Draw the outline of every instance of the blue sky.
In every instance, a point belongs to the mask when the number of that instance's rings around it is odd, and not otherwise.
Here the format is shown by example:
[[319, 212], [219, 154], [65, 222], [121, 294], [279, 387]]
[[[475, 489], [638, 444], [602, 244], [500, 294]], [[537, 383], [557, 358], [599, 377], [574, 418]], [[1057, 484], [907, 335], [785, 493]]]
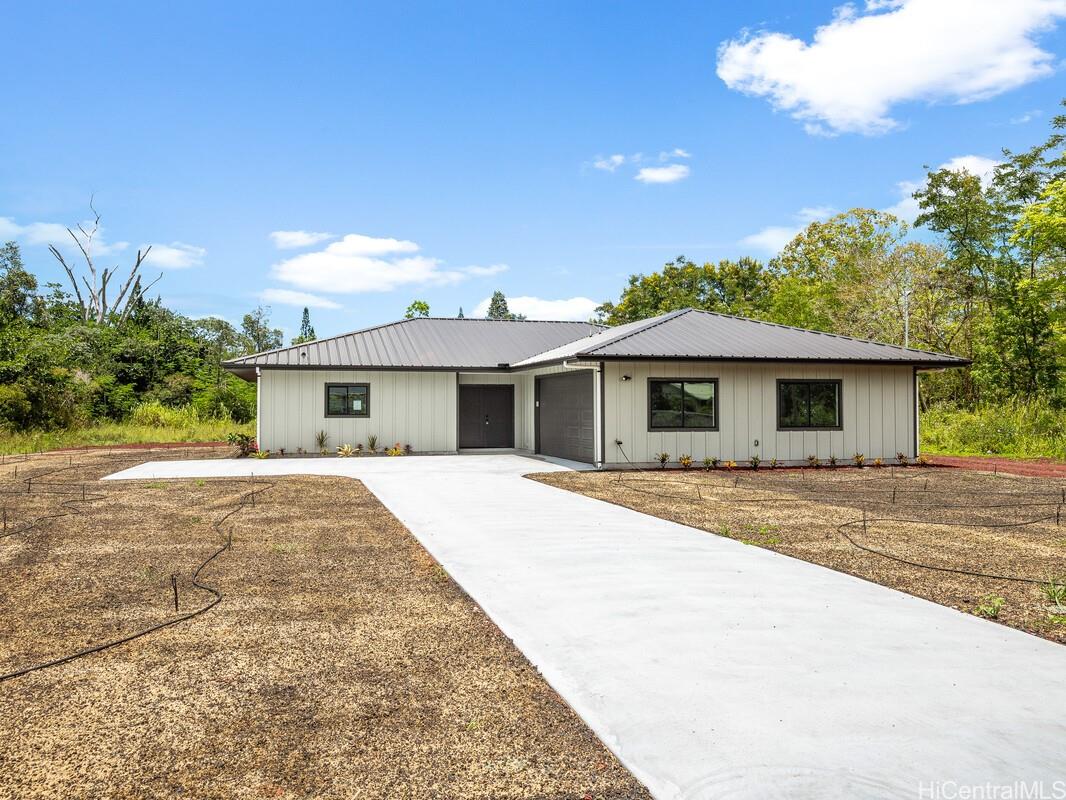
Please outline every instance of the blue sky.
[[219, 315], [234, 321], [259, 302], [271, 305], [275, 322], [293, 336], [306, 294], [319, 336], [398, 318], [412, 298], [426, 299], [436, 315], [469, 314], [498, 287], [533, 317], [583, 317], [593, 302], [617, 298], [629, 273], [653, 271], [680, 253], [702, 261], [750, 254], [765, 259], [804, 221], [855, 206], [899, 209], [903, 189], [921, 180], [924, 165], [954, 163], [983, 171], [1004, 146], [1019, 149], [1044, 139], [1062, 96], [1065, 0], [876, 0], [845, 7], [835, 3], [622, 3], [304, 4], [4, 3], [6, 121], [0, 129], [0, 237], [20, 240], [29, 266], [48, 281], [61, 278], [45, 246], [66, 236], [61, 227], [86, 219], [91, 192], [102, 215], [101, 262], [127, 264], [138, 246], [153, 243], [157, 253], [147, 267], [166, 303], [189, 315]]

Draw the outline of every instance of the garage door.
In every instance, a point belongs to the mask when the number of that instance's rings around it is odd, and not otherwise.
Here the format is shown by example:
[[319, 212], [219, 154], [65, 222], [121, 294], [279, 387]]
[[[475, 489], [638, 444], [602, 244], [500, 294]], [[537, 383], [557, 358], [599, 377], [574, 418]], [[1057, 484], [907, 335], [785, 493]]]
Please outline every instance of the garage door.
[[589, 463], [594, 462], [594, 444], [595, 440], [593, 386], [594, 374], [591, 370], [537, 377], [536, 382], [536, 415], [537, 453]]

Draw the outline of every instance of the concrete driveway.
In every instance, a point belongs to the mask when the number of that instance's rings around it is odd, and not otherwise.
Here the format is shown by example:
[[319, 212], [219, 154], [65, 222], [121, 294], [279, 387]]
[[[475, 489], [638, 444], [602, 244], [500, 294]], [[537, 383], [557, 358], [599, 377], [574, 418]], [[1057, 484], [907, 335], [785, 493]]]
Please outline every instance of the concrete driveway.
[[1066, 647], [818, 566], [524, 479], [522, 474], [566, 468], [512, 455], [383, 459], [229, 460], [148, 463], [116, 474], [111, 478], [156, 478], [302, 474], [349, 476], [363, 480], [497, 623], [612, 750], [658, 798], [950, 798], [969, 787], [1004, 786], [999, 795], [1041, 782], [1047, 797], [1066, 778]]

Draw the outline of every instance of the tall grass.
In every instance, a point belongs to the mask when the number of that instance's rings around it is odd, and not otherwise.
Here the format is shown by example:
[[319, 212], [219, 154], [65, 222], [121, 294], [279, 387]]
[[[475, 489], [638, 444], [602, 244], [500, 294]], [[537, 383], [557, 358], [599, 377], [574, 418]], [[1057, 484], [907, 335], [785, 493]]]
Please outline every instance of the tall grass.
[[229, 433], [237, 431], [254, 434], [254, 423], [238, 424], [228, 419], [202, 417], [193, 407], [169, 408], [156, 401], [138, 404], [127, 420], [120, 422], [108, 422], [82, 427], [49, 431], [0, 432], [0, 453], [8, 454], [51, 450], [72, 447], [120, 444], [224, 441]]
[[929, 453], [959, 455], [991, 455], [1021, 458], [1035, 458], [1046, 457], [1066, 461], [1066, 412], [1053, 406], [1045, 400], [1025, 402], [1020, 401], [986, 405], [973, 410], [966, 410], [945, 406], [936, 406], [924, 412], [920, 420], [921, 450]]

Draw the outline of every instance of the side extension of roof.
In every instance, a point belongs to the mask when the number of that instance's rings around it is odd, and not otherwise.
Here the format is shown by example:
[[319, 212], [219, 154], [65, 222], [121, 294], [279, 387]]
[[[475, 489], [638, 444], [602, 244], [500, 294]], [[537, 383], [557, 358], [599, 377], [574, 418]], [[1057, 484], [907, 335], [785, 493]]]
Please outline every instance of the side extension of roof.
[[527, 368], [568, 359], [604, 360], [623, 359], [761, 360], [768, 361], [883, 363], [910, 364], [921, 367], [964, 366], [969, 360], [953, 356], [836, 334], [827, 333], [689, 308], [618, 327], [579, 341], [568, 343], [514, 364], [515, 368]]
[[602, 326], [587, 322], [506, 320], [417, 317], [384, 324], [311, 342], [279, 348], [233, 359], [222, 363], [226, 369], [246, 376], [257, 368], [294, 369], [312, 368], [423, 369], [498, 369], [536, 353], [579, 339], [602, 330]]

